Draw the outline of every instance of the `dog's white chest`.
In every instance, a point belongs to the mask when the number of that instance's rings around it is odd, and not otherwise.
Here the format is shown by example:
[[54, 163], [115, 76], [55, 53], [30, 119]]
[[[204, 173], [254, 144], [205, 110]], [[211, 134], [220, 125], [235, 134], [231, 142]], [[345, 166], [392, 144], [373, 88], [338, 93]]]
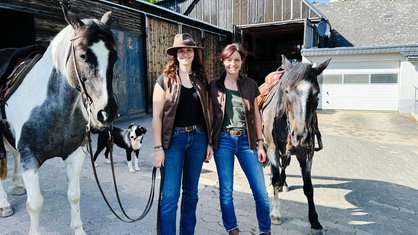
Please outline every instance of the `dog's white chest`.
[[135, 141], [131, 142], [132, 146], [133, 149], [135, 150], [139, 150], [141, 147], [142, 143], [141, 142], [143, 141], [141, 141], [143, 137], [142, 136], [140, 137], [135, 139]]

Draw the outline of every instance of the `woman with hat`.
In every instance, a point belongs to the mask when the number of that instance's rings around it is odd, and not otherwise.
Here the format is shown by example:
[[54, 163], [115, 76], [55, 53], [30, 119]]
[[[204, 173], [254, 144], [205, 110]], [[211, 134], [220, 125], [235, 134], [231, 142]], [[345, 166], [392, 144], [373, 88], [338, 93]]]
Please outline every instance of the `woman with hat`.
[[152, 122], [154, 142], [154, 166], [158, 168], [164, 167], [164, 179], [162, 185], [162, 198], [159, 213], [161, 224], [161, 235], [176, 235], [176, 215], [178, 202], [180, 195], [180, 191], [182, 187], [182, 195], [180, 215], [180, 234], [194, 234], [196, 222], [196, 210], [198, 198], [198, 185], [203, 162], [211, 159], [213, 152], [210, 141], [211, 126], [209, 110], [208, 85], [202, 61], [201, 51], [202, 47], [197, 46], [190, 34], [177, 34], [174, 39], [173, 46], [166, 51], [171, 57], [162, 74], [156, 81], [153, 94], [153, 115]]

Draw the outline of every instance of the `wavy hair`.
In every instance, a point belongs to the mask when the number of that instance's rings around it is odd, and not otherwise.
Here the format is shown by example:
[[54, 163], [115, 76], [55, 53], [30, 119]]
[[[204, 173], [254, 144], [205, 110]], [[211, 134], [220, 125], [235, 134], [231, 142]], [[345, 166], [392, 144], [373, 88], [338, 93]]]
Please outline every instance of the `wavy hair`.
[[[203, 64], [202, 53], [200, 49], [198, 49], [194, 48], [194, 58], [192, 62], [192, 72], [194, 73], [196, 78], [200, 80], [200, 81], [207, 82], [207, 79], [205, 71]], [[165, 67], [163, 71], [163, 75], [169, 78], [170, 83], [176, 80], [177, 73], [179, 68], [179, 60], [178, 62], [177, 57], [176, 55], [171, 57], [169, 61]]]

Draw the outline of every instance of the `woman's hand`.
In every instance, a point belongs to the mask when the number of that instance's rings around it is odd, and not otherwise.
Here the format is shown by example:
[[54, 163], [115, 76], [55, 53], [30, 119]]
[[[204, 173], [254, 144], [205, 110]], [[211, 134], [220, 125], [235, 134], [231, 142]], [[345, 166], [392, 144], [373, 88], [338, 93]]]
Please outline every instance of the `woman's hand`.
[[208, 143], [206, 156], [204, 162], [209, 163], [209, 161], [213, 156], [213, 149], [211, 145], [209, 144]]
[[163, 150], [164, 149], [159, 149], [154, 152], [154, 167], [159, 168], [164, 167], [165, 154]]
[[260, 145], [258, 148], [258, 159], [260, 163], [264, 163], [266, 160], [266, 156], [267, 158], [263, 145]]

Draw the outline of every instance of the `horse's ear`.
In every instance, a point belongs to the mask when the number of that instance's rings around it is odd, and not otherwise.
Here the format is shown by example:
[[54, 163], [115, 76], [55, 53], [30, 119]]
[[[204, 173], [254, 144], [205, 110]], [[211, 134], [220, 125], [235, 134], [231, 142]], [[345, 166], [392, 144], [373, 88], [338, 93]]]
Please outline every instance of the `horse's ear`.
[[113, 12], [109, 11], [107, 12], [102, 16], [101, 21], [103, 23], [107, 25], [110, 25], [111, 21], [111, 13]]
[[318, 75], [322, 73], [329, 64], [329, 63], [332, 58], [329, 59], [325, 61], [313, 68], [313, 73], [318, 76]]
[[64, 17], [68, 24], [70, 24], [75, 30], [81, 28], [84, 24], [77, 16], [69, 11], [68, 10], [66, 6], [61, 2], [60, 3], [61, 7], [64, 15]]
[[286, 56], [282, 54], [282, 63], [281, 67], [285, 70], [290, 70], [293, 66], [293, 64], [285, 57]]

